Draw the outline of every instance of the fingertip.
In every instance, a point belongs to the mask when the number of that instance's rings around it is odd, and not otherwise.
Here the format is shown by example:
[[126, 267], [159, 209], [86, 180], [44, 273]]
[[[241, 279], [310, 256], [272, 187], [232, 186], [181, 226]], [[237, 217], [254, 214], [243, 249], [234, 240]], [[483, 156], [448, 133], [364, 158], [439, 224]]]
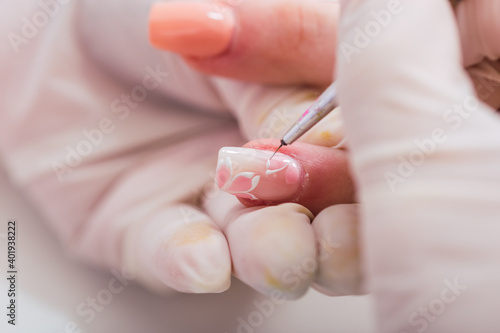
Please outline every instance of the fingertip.
[[301, 297], [308, 289], [314, 278], [317, 266], [314, 233], [310, 224], [313, 215], [302, 206], [290, 203], [272, 207], [255, 208], [242, 214], [228, 226], [226, 232], [231, 248], [235, 275], [244, 282], [265, 295], [273, 295], [278, 294], [283, 299], [295, 299]]
[[145, 223], [141, 230], [136, 235], [137, 239], [137, 257], [145, 271], [167, 286], [180, 292], [193, 293], [217, 293], [229, 289], [231, 273], [231, 261], [227, 242], [223, 234], [208, 217], [193, 207], [187, 206], [169, 207], [158, 213], [150, 220]]
[[[356, 202], [356, 196], [355, 185], [351, 176], [347, 152], [341, 149], [328, 148], [299, 142], [294, 143], [294, 144], [280, 148], [279, 153], [292, 157], [296, 161], [300, 164], [303, 175], [301, 184], [298, 190], [291, 195], [285, 196], [272, 200], [268, 200], [259, 197], [255, 198], [239, 198], [242, 203], [247, 206], [266, 205], [273, 205], [285, 202], [295, 202], [305, 206], [315, 214], [319, 213], [322, 209], [335, 204], [348, 203], [352, 203]], [[274, 152], [280, 144], [279, 140], [273, 139], [260, 139], [249, 142], [242, 147], [246, 148]]]
[[169, 238], [158, 244], [153, 257], [156, 275], [166, 284], [178, 291], [189, 293], [219, 293], [228, 289], [230, 285], [231, 267], [229, 252], [225, 238], [220, 231], [205, 225], [194, 225], [179, 230]]

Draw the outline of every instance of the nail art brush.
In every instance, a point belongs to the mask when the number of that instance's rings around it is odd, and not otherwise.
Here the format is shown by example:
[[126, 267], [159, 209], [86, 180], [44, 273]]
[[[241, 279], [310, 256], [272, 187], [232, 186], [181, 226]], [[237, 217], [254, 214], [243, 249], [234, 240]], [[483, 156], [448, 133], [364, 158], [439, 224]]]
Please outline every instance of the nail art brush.
[[335, 82], [333, 82], [300, 117], [290, 128], [281, 139], [280, 144], [270, 159], [272, 159], [281, 147], [291, 144], [312, 128], [316, 124], [336, 107], [338, 106], [337, 97], [337, 91]]

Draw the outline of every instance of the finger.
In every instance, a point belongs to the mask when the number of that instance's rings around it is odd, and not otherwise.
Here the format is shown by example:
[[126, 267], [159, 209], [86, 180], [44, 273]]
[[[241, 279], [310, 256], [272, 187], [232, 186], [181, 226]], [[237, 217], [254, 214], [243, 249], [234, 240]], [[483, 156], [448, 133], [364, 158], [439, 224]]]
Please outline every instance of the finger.
[[[104, 229], [113, 228], [105, 233], [124, 240], [114, 246], [129, 268], [149, 285], [166, 286], [182, 292], [199, 293], [221, 292], [229, 287], [231, 272], [231, 263], [228, 245], [223, 233], [213, 220], [196, 206], [180, 203], [189, 201], [194, 202], [193, 196], [210, 178], [206, 167], [214, 162], [210, 156], [213, 152], [209, 146], [220, 144], [218, 138], [201, 136], [170, 149], [161, 150], [139, 165], [134, 166], [113, 190], [113, 196], [100, 204], [104, 207], [88, 222], [96, 228]], [[87, 232], [90, 242], [82, 242], [87, 245], [95, 241], [97, 231]]]
[[465, 66], [469, 66], [480, 62], [485, 58], [495, 61], [500, 57], [500, 43], [498, 42], [500, 34], [500, 2], [496, 1], [472, 0], [460, 2], [456, 9], [456, 15], [460, 33], [463, 54]]
[[257, 140], [246, 144], [244, 148], [225, 147], [220, 150], [215, 182], [222, 190], [239, 197], [244, 204], [250, 206], [275, 204], [285, 202], [295, 202], [305, 206], [315, 214], [324, 208], [334, 204], [345, 203], [351, 203], [355, 201], [354, 187], [350, 175], [346, 151], [322, 147], [298, 142], [283, 148], [270, 160], [271, 156], [280, 143], [276, 140]]
[[235, 276], [261, 293], [282, 299], [294, 299], [300, 297], [306, 292], [314, 278], [317, 266], [315, 240], [314, 233], [310, 223], [312, 215], [307, 209], [299, 205], [290, 203], [272, 207], [265, 207], [243, 208], [226, 226], [225, 233], [229, 243]]
[[149, 286], [159, 290], [167, 286], [181, 292], [196, 293], [213, 293], [225, 291], [230, 287], [231, 265], [228, 245], [223, 234], [207, 215], [195, 208], [187, 205], [178, 205], [160, 209], [154, 215], [150, 215], [145, 223], [141, 223], [129, 229], [126, 235], [124, 253], [128, 260], [127, 265], [134, 272]]
[[200, 3], [164, 2], [155, 4], [152, 9], [150, 19], [150, 42], [157, 47], [182, 54], [190, 65], [201, 72], [252, 81], [270, 83], [305, 83], [324, 87], [330, 83], [334, 65], [336, 34], [336, 20], [339, 10], [338, 2], [286, 0], [230, 1], [231, 5], [218, 3]]
[[258, 291], [265, 294], [278, 299], [292, 299], [300, 297], [307, 290], [315, 275], [316, 267], [316, 254], [314, 233], [310, 223], [312, 215], [305, 207], [295, 204], [285, 204], [274, 207], [260, 207], [246, 208], [233, 196], [220, 190], [205, 194], [203, 207], [220, 228], [224, 231], [230, 247], [234, 275]]
[[355, 295], [364, 293], [363, 277], [361, 265], [360, 250], [360, 245], [358, 231], [359, 226], [358, 205], [354, 204], [342, 204], [328, 207], [320, 212], [315, 218], [312, 225], [316, 236], [318, 258], [318, 271], [314, 282], [313, 287], [324, 294], [332, 296]]
[[[208, 180], [210, 181], [209, 168], [215, 162], [213, 156], [213, 146], [220, 145], [221, 141], [233, 140], [224, 133], [221, 137], [213, 136], [201, 136], [173, 146], [159, 147], [152, 151], [142, 150], [140, 156], [131, 163], [124, 156], [117, 160], [110, 159], [109, 165], [97, 165], [91, 170], [84, 166], [74, 173], [78, 179], [83, 178], [91, 188], [96, 187], [95, 173], [105, 170], [108, 177], [114, 177], [113, 173], [121, 163], [127, 163], [126, 169], [100, 192], [94, 192], [93, 201], [94, 209], [87, 208], [85, 218], [69, 242], [74, 253], [92, 263], [107, 267], [118, 267], [125, 266], [129, 272], [148, 287], [157, 291], [172, 289], [180, 291], [197, 293], [220, 292], [228, 288], [231, 274], [231, 264], [228, 245], [224, 235], [208, 216], [195, 206], [180, 203], [194, 201], [194, 197]], [[61, 196], [67, 195], [67, 191], [62, 191]], [[96, 202], [96, 193], [100, 195]]]
[[171, 188], [164, 188], [164, 181], [157, 181], [156, 186], [143, 186], [153, 179], [159, 179], [164, 172], [166, 162], [134, 170], [118, 187], [113, 190], [111, 195], [100, 203], [100, 209], [89, 218], [84, 229], [72, 243], [73, 250], [94, 263], [99, 262], [112, 267], [123, 266], [143, 284], [154, 291], [163, 292], [171, 288], [178, 291], [193, 293], [208, 293], [225, 291], [229, 286], [231, 273], [229, 249], [224, 235], [212, 219], [192, 205], [170, 203], [169, 197], [180, 194], [182, 190], [177, 193], [169, 192], [174, 185], [168, 181]]

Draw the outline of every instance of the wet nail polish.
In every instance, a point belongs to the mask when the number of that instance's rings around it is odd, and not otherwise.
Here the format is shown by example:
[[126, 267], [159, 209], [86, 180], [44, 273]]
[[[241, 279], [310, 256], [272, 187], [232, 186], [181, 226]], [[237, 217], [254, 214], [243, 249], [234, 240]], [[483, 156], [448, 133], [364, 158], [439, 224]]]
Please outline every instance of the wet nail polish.
[[205, 58], [215, 56], [224, 52], [229, 46], [232, 39], [234, 28], [234, 16], [230, 7], [212, 2], [159, 2], [154, 4], [151, 10], [149, 22], [149, 26], [150, 42], [156, 47], [178, 53], [185, 56]]
[[300, 165], [296, 160], [289, 156], [278, 152], [270, 161], [273, 152], [269, 151], [246, 148], [232, 147], [224, 147], [219, 152], [219, 158], [216, 172], [215, 181], [218, 187], [222, 190], [241, 198], [246, 198], [255, 200], [274, 201], [283, 201], [292, 198], [299, 190], [302, 180], [302, 169]]

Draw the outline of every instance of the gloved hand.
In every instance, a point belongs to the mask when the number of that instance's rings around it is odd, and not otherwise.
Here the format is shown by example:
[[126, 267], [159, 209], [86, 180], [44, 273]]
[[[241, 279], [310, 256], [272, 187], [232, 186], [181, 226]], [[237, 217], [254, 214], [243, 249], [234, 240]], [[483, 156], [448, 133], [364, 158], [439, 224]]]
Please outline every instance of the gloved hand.
[[[498, 302], [500, 270], [499, 215], [500, 175], [496, 169], [500, 162], [500, 120], [495, 110], [500, 106], [494, 103], [494, 109], [478, 100], [473, 85], [462, 66], [486, 59], [498, 72], [500, 24], [500, 3], [495, 1], [465, 0], [458, 5], [458, 30], [454, 14], [447, 1], [402, 1], [390, 24], [382, 29], [367, 47], [350, 59], [339, 55], [337, 66], [340, 98], [351, 152], [351, 160], [359, 187], [363, 224], [362, 234], [367, 276], [370, 289], [375, 295], [380, 332], [467, 332], [471, 331], [498, 332], [500, 323], [492, 307]], [[364, 27], [373, 20], [372, 11], [387, 10], [387, 1], [342, 1], [343, 11], [339, 27], [339, 42], [352, 43], [355, 27]], [[496, 99], [488, 99], [489, 103], [498, 102], [498, 86], [489, 86]]]
[[[312, 216], [308, 210], [296, 204], [262, 209], [246, 209], [233, 197], [212, 191], [207, 184], [212, 184], [218, 148], [228, 145], [238, 145], [246, 139], [261, 137], [278, 137], [286, 128], [314, 99], [317, 93], [314, 89], [297, 87], [269, 87], [204, 76], [187, 67], [178, 56], [154, 50], [148, 45], [147, 20], [150, 3], [133, 1], [88, 1], [64, 3], [53, 2], [51, 7], [27, 6], [23, 4], [4, 4], [5, 26], [10, 33], [0, 59], [1, 71], [7, 79], [2, 81], [1, 146], [2, 158], [12, 179], [29, 197], [70, 254], [98, 266], [122, 270], [153, 289], [163, 291], [173, 289], [188, 292], [217, 292], [228, 289], [232, 267], [241, 279], [262, 292], [282, 291], [282, 297], [293, 298], [304, 293], [316, 275], [316, 239], [322, 241], [324, 252], [329, 253], [340, 242], [326, 234], [317, 235], [309, 223]], [[320, 133], [310, 135], [309, 141], [335, 146], [340, 140], [337, 112], [333, 114]], [[18, 17], [39, 17], [38, 10], [51, 17], [43, 29], [30, 22], [18, 28]], [[339, 176], [349, 185], [346, 154], [338, 152]], [[337, 202], [352, 202], [352, 190], [337, 194]], [[238, 119], [244, 139], [232, 120], [233, 115]], [[289, 278], [289, 284], [279, 284], [284, 273]], [[29, 38], [23, 35], [30, 31], [35, 35]]]
[[[337, 58], [337, 80], [353, 168], [359, 192], [362, 248], [369, 289], [374, 293], [380, 332], [497, 332], [500, 326], [494, 307], [500, 294], [498, 283], [500, 276], [499, 214], [500, 176], [496, 169], [500, 162], [500, 121], [495, 111], [498, 107], [498, 65], [500, 54], [498, 15], [500, 6], [497, 2], [465, 0], [458, 5], [456, 18], [447, 1], [403, 1], [397, 2], [377, 1], [343, 1], [343, 10], [339, 26], [339, 52]], [[296, 145], [282, 151], [303, 162], [303, 156], [309, 156], [308, 164], [317, 165], [333, 156], [334, 152], [311, 155], [312, 146]], [[302, 200], [306, 200], [323, 187], [329, 176], [328, 167], [308, 169], [308, 176], [319, 180], [303, 191]], [[483, 79], [476, 81], [477, 95], [472, 81], [464, 69], [465, 63], [473, 74], [486, 67], [491, 72], [482, 71]], [[487, 101], [493, 108], [480, 101], [478, 97]]]

